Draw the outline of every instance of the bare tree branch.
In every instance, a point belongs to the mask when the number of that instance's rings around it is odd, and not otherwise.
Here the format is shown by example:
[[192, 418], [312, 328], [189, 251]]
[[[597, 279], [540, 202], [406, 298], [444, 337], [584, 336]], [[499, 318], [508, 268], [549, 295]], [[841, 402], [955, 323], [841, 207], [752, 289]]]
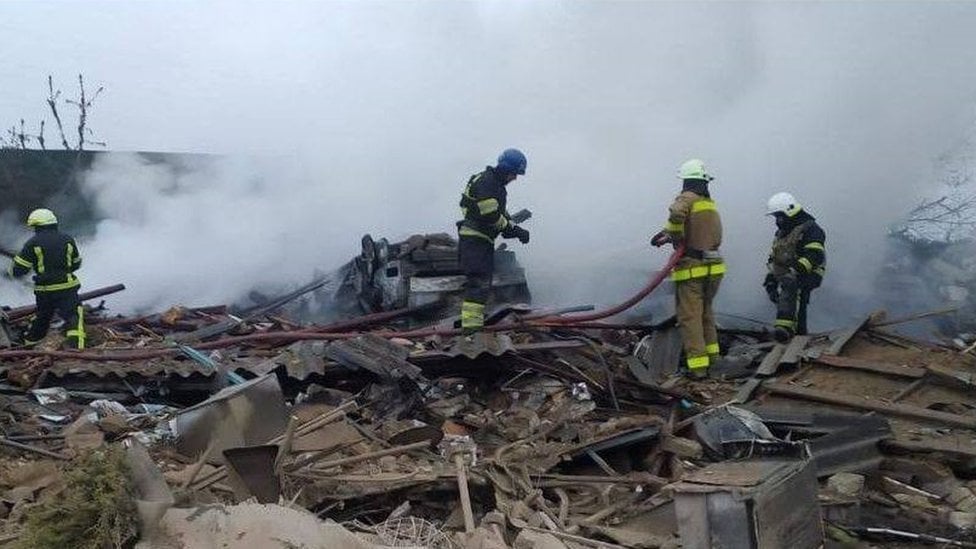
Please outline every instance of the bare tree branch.
[[54, 91], [53, 84], [53, 80], [50, 74], [48, 78], [49, 88], [49, 96], [47, 101], [56, 122], [63, 146], [65, 150], [71, 150], [65, 135], [62, 122], [57, 109], [57, 101], [61, 94], [61, 90]]
[[[52, 75], [48, 75], [48, 96], [46, 100], [49, 109], [55, 120], [62, 147], [66, 150], [84, 151], [87, 145], [106, 147], [106, 142], [94, 140], [94, 133], [88, 126], [88, 116], [93, 105], [98, 96], [105, 90], [101, 85], [90, 97], [85, 88], [83, 74], [78, 74], [79, 96], [77, 100], [69, 99], [63, 99], [64, 103], [76, 106], [79, 111], [77, 130], [78, 141], [74, 147], [70, 144], [65, 134], [63, 121], [58, 110], [58, 104], [62, 99], [62, 90], [54, 88]], [[25, 119], [20, 119], [20, 126], [13, 125], [0, 135], [0, 148], [8, 149], [17, 148], [26, 150], [35, 140], [41, 150], [47, 150], [46, 145], [45, 130], [46, 120], [41, 118], [37, 135], [27, 133]]]
[[42, 119], [40, 123], [39, 131], [35, 138], [39, 144], [41, 150], [46, 150], [44, 133], [45, 125], [45, 121]]
[[83, 74], [78, 75], [80, 94], [78, 101], [70, 100], [66, 100], [67, 103], [75, 105], [79, 110], [79, 119], [77, 128], [78, 136], [78, 141], [77, 150], [82, 151], [86, 144], [105, 146], [102, 142], [88, 140], [86, 135], [94, 135], [87, 127], [87, 123], [88, 109], [93, 105], [94, 101], [105, 88], [100, 86], [89, 100], [86, 96], [86, 93], [84, 85]]

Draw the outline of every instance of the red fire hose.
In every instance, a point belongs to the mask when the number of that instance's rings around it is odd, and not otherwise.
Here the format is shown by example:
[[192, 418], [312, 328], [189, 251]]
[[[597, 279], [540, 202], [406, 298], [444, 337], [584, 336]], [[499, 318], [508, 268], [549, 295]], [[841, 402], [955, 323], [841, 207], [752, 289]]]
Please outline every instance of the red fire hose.
[[663, 269], [656, 272], [642, 289], [629, 299], [613, 307], [600, 311], [590, 313], [567, 316], [528, 317], [524, 320], [533, 320], [550, 324], [588, 322], [603, 319], [620, 313], [634, 306], [650, 294], [663, 282], [683, 255], [684, 247], [680, 246], [672, 253]]

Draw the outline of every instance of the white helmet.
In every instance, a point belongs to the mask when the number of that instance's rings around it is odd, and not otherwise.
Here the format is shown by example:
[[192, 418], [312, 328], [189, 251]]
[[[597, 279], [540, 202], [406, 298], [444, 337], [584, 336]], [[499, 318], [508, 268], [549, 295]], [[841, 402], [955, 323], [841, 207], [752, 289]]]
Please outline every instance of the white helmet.
[[767, 204], [767, 215], [772, 215], [776, 213], [782, 213], [789, 217], [793, 217], [802, 210], [802, 206], [792, 194], [785, 192], [779, 192], [770, 197]]
[[54, 225], [58, 223], [58, 221], [55, 215], [51, 210], [44, 208], [32, 210], [27, 219], [27, 226], [32, 227]]
[[714, 178], [707, 172], [703, 162], [699, 159], [689, 159], [682, 164], [679, 169], [679, 179], [698, 179], [706, 181], [710, 181]]

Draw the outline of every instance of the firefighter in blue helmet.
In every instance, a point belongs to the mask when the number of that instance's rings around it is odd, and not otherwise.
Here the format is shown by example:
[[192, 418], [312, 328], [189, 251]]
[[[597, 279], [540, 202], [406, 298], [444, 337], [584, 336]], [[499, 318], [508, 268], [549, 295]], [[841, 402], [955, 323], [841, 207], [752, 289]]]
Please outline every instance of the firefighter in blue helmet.
[[806, 212], [794, 196], [786, 192], [779, 192], [768, 200], [767, 214], [775, 218], [777, 228], [767, 263], [767, 274], [763, 283], [769, 297], [777, 308], [774, 334], [778, 341], [786, 342], [796, 334], [807, 334], [807, 308], [812, 291], [821, 285], [826, 269], [825, 233], [813, 216]]
[[50, 209], [37, 209], [28, 214], [27, 225], [36, 231], [14, 258], [8, 272], [12, 277], [22, 277], [33, 271], [34, 290], [36, 303], [36, 313], [24, 337], [24, 343], [29, 346], [39, 343], [47, 333], [53, 316], [56, 312], [65, 322], [67, 339], [70, 347], [84, 350], [86, 340], [83, 310], [78, 297], [80, 282], [74, 273], [81, 267], [81, 257], [74, 239], [58, 230], [58, 220]]
[[486, 304], [490, 291], [494, 267], [494, 244], [496, 237], [500, 235], [504, 238], [516, 238], [525, 245], [529, 242], [530, 232], [513, 222], [507, 210], [507, 185], [526, 173], [527, 160], [524, 154], [516, 149], [505, 149], [498, 158], [495, 166], [487, 166], [485, 170], [470, 177], [461, 196], [460, 205], [463, 219], [457, 223], [459, 239], [459, 264], [466, 277], [461, 308], [461, 327], [464, 334], [471, 334], [483, 328]]

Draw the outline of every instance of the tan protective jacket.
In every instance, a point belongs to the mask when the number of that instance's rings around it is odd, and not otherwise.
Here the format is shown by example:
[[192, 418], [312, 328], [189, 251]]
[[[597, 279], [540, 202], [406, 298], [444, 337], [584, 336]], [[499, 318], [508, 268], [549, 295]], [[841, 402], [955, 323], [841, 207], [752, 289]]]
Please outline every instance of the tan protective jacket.
[[669, 217], [664, 229], [675, 241], [684, 240], [687, 254], [678, 263], [672, 275], [672, 281], [680, 281], [709, 276], [717, 276], [725, 273], [725, 265], [718, 252], [722, 239], [722, 229], [721, 220], [714, 201], [690, 191], [683, 191], [676, 198], [669, 209]]

